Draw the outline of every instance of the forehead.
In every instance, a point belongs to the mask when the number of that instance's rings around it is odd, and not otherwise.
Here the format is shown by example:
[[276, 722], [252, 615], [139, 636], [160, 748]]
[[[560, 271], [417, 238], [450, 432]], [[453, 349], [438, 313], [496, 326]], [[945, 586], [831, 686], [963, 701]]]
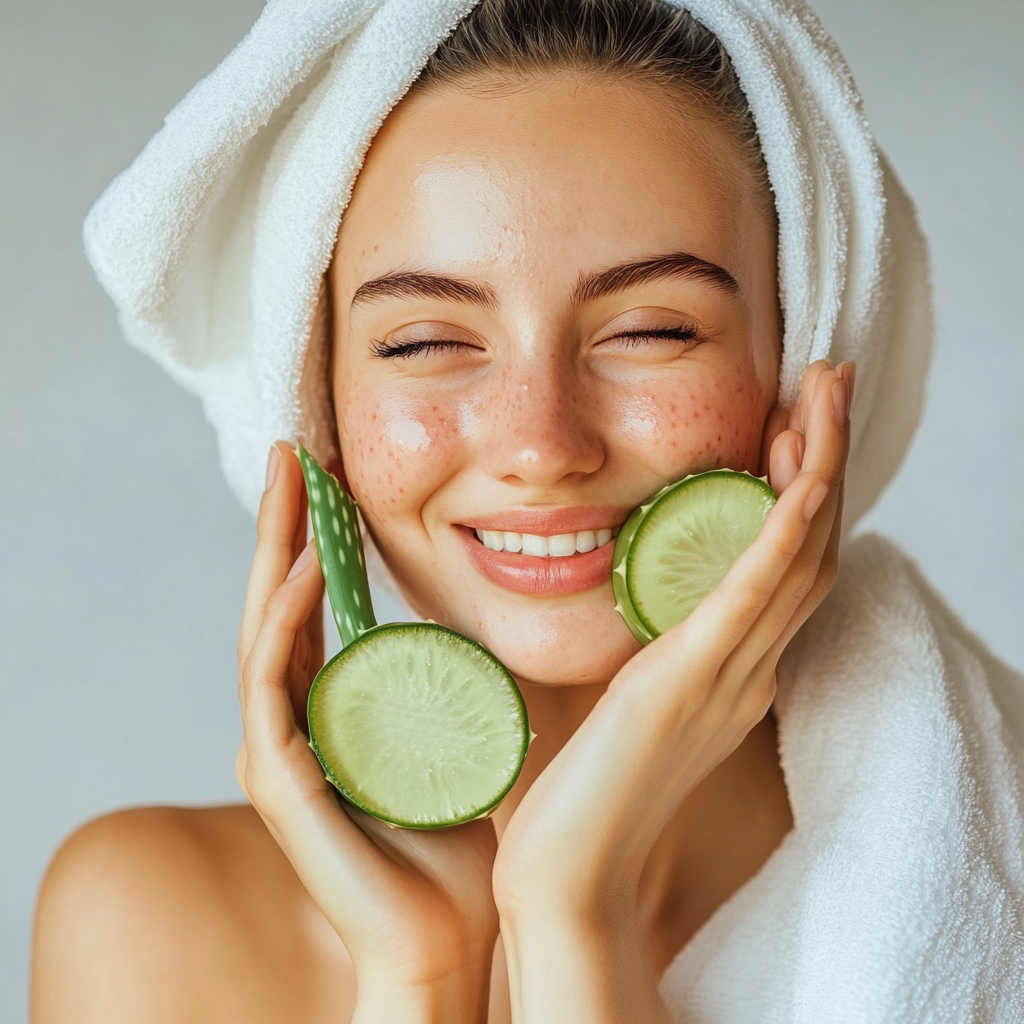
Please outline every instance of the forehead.
[[663, 251], [690, 251], [743, 275], [748, 258], [751, 221], [764, 218], [760, 194], [738, 146], [724, 127], [702, 107], [664, 89], [642, 83], [576, 79], [564, 76], [536, 80], [513, 90], [458, 89], [447, 86], [412, 92], [390, 115], [371, 146], [342, 225], [336, 271], [353, 290], [365, 276], [403, 266], [491, 271], [529, 267], [550, 277]]

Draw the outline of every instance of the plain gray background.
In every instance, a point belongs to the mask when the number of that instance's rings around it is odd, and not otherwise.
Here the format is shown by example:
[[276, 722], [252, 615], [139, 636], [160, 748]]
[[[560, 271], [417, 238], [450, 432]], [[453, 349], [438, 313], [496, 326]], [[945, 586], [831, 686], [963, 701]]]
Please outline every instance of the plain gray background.
[[[239, 799], [232, 772], [239, 732], [234, 693], [234, 644], [253, 539], [253, 524], [234, 502], [218, 474], [214, 442], [197, 404], [120, 340], [111, 306], [92, 278], [81, 252], [80, 223], [91, 201], [144, 144], [173, 104], [240, 39], [262, 6], [255, 0], [0, 0], [0, 598], [0, 1022], [24, 1020], [30, 922], [35, 893], [47, 860], [63, 836], [90, 816], [124, 805], [161, 802], [212, 803]], [[868, 521], [897, 539], [966, 621], [1005, 661], [1024, 667], [1024, 423], [1020, 296], [1024, 277], [1022, 98], [1024, 94], [1024, 5], [993, 0], [826, 0], [815, 5], [854, 67], [874, 129], [918, 203], [934, 256], [940, 335], [924, 424], [904, 470]]]

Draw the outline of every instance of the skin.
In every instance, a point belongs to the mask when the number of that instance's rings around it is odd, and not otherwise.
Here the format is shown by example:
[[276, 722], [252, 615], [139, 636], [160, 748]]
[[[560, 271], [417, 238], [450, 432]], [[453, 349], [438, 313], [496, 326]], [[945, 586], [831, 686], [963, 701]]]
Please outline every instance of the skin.
[[[773, 221], [762, 190], [724, 128], [693, 103], [642, 84], [550, 75], [508, 90], [417, 90], [394, 111], [373, 143], [346, 215], [330, 276], [336, 331], [333, 378], [345, 477], [392, 572], [414, 609], [485, 642], [519, 678], [538, 737], [517, 786], [491, 819], [432, 834], [388, 829], [338, 801], [306, 743], [302, 707], [323, 650], [319, 631], [322, 582], [307, 535], [300, 469], [287, 444], [272, 449], [239, 645], [239, 692], [245, 731], [237, 775], [254, 808], [138, 811], [104, 818], [76, 834], [57, 855], [40, 898], [33, 983], [34, 1021], [323, 1020], [586, 1022], [668, 1020], [656, 986], [662, 970], [715, 909], [756, 872], [792, 825], [770, 712], [778, 657], [830, 587], [835, 574], [854, 367], [810, 366], [794, 410], [774, 410], [780, 350]], [[619, 519], [665, 482], [715, 466], [768, 472], [780, 499], [756, 542], [690, 618], [641, 651], [613, 609], [609, 583], [573, 594], [515, 594], [476, 570], [463, 527], [475, 516], [594, 508]], [[579, 279], [622, 263], [684, 251], [725, 269], [737, 285], [668, 274], [574, 302]], [[488, 301], [390, 294], [352, 303], [362, 284], [405, 269], [457, 278]], [[379, 346], [432, 342], [405, 357], [382, 357]], [[641, 334], [685, 327], [687, 338]]]

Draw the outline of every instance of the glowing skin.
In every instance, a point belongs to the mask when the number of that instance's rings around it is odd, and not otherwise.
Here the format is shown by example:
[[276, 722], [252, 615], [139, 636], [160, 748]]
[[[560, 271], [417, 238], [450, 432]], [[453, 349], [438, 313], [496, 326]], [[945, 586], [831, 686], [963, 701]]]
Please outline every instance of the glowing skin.
[[[776, 396], [781, 337], [775, 278], [775, 225], [754, 177], [746, 171], [731, 137], [700, 108], [642, 84], [605, 83], [561, 76], [509, 91], [482, 93], [445, 88], [414, 92], [392, 113], [374, 141], [345, 216], [331, 272], [335, 315], [334, 387], [345, 473], [385, 559], [414, 609], [482, 641], [518, 676], [538, 684], [606, 682], [637, 649], [615, 611], [607, 571], [612, 547], [556, 560], [485, 549], [475, 529], [551, 535], [619, 526], [634, 507], [668, 481], [719, 465], [759, 472], [763, 428]], [[575, 295], [580, 279], [619, 265], [677, 253], [689, 253], [728, 271], [736, 287], [706, 277], [670, 273], [598, 295]], [[355, 295], [360, 286], [390, 274], [413, 273], [451, 277], [469, 286], [464, 295], [430, 296], [371, 286], [371, 294]], [[422, 343], [405, 355], [384, 357], [380, 349]]]

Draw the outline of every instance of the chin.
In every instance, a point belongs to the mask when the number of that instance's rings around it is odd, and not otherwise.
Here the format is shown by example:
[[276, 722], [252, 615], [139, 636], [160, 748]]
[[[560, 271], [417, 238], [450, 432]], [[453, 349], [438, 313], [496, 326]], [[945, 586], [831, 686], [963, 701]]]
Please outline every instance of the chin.
[[608, 683], [640, 647], [614, 609], [610, 607], [595, 614], [582, 614], [578, 611], [568, 610], [554, 613], [541, 609], [534, 613], [490, 617], [482, 616], [475, 629], [460, 630], [477, 639], [493, 652], [512, 674], [522, 682], [539, 686], [569, 686]]

